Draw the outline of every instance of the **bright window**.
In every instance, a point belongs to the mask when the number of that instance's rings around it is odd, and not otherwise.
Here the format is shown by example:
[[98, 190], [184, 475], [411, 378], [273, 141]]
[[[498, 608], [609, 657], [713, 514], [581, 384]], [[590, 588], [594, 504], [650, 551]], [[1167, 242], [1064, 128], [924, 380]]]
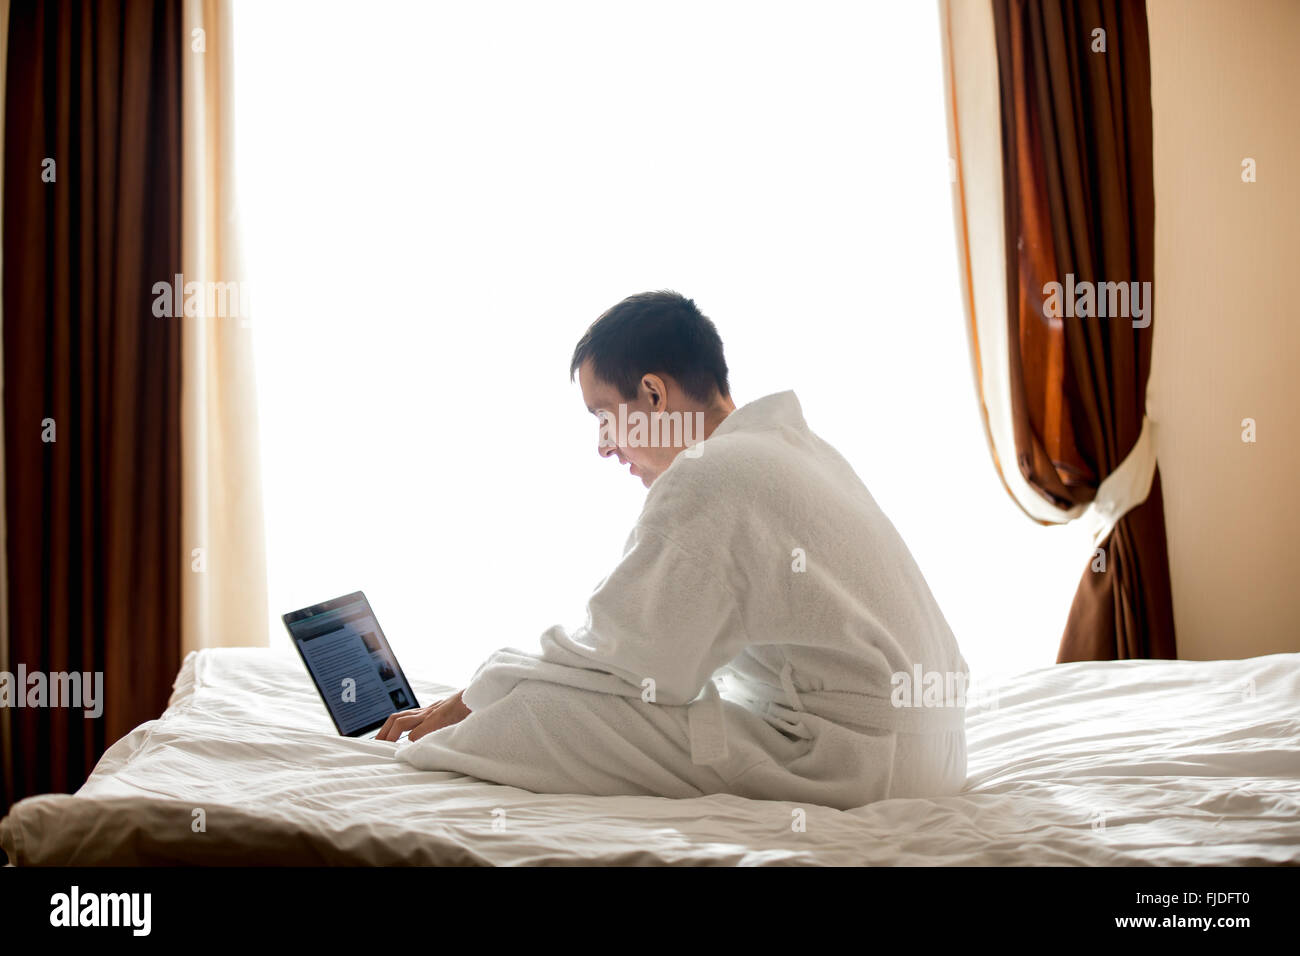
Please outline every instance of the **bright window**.
[[367, 591], [395, 649], [413, 674], [461, 684], [490, 651], [507, 645], [533, 650], [547, 625], [581, 623], [586, 596], [617, 560], [645, 493], [640, 483], [596, 455], [597, 426], [566, 373], [573, 344], [592, 319], [630, 293], [669, 287], [693, 298], [723, 334], [737, 403], [793, 387], [811, 427], [848, 457], [916, 555], [973, 668], [985, 673], [1050, 664], [1090, 547], [1082, 527], [1041, 528], [1023, 516], [1001, 488], [987, 450], [975, 398], [956, 267], [937, 13], [934, 4], [653, 2], [312, 3], [240, 3], [236, 15], [238, 176], [257, 355], [274, 641], [285, 641], [278, 613], [361, 587]]

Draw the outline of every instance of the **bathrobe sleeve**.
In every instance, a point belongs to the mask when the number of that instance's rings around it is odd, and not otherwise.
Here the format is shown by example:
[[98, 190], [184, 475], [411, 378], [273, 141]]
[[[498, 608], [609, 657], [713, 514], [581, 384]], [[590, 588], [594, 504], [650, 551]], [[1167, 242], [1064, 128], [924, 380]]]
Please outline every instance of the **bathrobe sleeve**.
[[586, 624], [571, 633], [555, 626], [541, 635], [541, 655], [510, 649], [497, 652], [482, 665], [464, 692], [463, 701], [472, 710], [484, 707], [507, 694], [520, 680], [539, 679], [675, 705], [693, 702], [717, 669], [734, 659], [748, 641], [733, 591], [718, 576], [718, 571], [660, 531], [639, 523], [630, 536], [623, 559], [588, 600]]

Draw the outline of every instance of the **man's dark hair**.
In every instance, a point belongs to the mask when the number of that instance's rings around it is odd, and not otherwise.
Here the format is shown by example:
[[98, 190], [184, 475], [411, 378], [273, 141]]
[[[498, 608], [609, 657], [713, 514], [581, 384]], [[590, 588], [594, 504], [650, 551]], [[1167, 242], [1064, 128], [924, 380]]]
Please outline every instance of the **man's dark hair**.
[[709, 402], [716, 390], [724, 397], [729, 397], [728, 371], [719, 334], [713, 323], [701, 313], [693, 301], [670, 289], [631, 295], [603, 313], [587, 330], [575, 347], [571, 362], [571, 381], [582, 363], [591, 358], [596, 376], [616, 387], [625, 399], [635, 398], [642, 375], [649, 373], [664, 373], [676, 380], [688, 396], [699, 402]]

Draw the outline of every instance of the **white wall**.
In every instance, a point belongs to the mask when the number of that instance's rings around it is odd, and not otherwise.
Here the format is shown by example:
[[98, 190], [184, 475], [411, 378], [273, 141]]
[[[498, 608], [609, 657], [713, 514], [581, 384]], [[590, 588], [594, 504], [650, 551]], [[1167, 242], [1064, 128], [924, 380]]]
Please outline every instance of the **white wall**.
[[[1300, 392], [1295, 377], [1300, 351], [1300, 315], [1295, 290], [1300, 258], [1300, 4], [1293, 0], [1148, 0], [1152, 63], [1156, 216], [1156, 334], [1148, 410], [1157, 425], [1157, 450], [1163, 480], [1179, 657], [1192, 659], [1237, 658], [1300, 649], [1300, 509], [1295, 498], [1300, 465]], [[1244, 157], [1257, 160], [1257, 182], [1241, 182]], [[1242, 442], [1242, 419], [1257, 421], [1257, 442]]]

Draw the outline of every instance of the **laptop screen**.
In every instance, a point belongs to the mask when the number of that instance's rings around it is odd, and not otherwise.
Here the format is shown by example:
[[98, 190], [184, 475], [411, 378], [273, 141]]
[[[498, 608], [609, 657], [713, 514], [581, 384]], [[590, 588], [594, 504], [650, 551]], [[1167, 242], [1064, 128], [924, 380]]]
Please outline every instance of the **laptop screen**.
[[283, 619], [341, 735], [358, 736], [381, 726], [391, 713], [420, 706], [388, 643], [363, 592], [358, 591], [323, 603], [285, 614]]

